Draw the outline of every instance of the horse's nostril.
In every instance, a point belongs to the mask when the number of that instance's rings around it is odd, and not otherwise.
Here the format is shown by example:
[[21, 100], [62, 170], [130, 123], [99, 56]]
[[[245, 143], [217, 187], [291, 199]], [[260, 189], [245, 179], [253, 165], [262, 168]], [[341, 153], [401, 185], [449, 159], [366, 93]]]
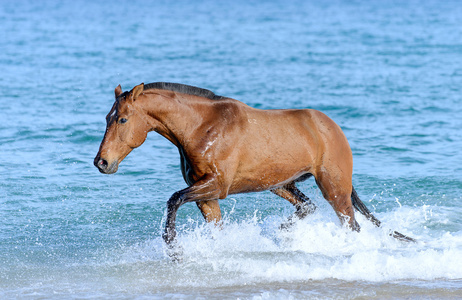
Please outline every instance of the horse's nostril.
[[108, 166], [108, 162], [104, 159], [100, 159], [98, 163], [98, 167], [102, 169], [106, 169]]
[[94, 164], [98, 169], [102, 170], [106, 170], [108, 166], [108, 162], [104, 159], [100, 158], [96, 158], [94, 162]]

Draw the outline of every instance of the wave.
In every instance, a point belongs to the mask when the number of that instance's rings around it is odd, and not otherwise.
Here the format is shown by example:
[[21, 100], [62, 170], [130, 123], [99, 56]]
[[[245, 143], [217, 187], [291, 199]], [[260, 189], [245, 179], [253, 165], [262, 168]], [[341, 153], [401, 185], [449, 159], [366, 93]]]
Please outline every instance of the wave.
[[[118, 255], [119, 259], [110, 263], [114, 266], [130, 266], [148, 263], [156, 266], [155, 275], [161, 274], [156, 285], [170, 287], [215, 287], [254, 284], [262, 284], [333, 279], [348, 281], [386, 282], [397, 280], [458, 280], [462, 278], [462, 234], [445, 232], [434, 238], [420, 228], [416, 218], [421, 218], [428, 213], [428, 207], [404, 208], [379, 215], [385, 224], [383, 228], [376, 228], [360, 215], [357, 220], [362, 224], [361, 232], [357, 233], [341, 227], [335, 220], [326, 220], [325, 216], [318, 213], [304, 220], [299, 221], [288, 231], [278, 229], [284, 219], [280, 217], [270, 216], [260, 220], [256, 215], [249, 220], [237, 222], [224, 221], [222, 229], [190, 220], [179, 233], [178, 244], [182, 250], [181, 263], [175, 264], [170, 261], [160, 237], [122, 250]], [[404, 243], [396, 240], [389, 236], [390, 229], [397, 229], [418, 239], [418, 243]]]
[[[442, 206], [438, 204], [409, 205], [397, 198], [399, 206], [383, 211], [374, 210], [376, 215], [383, 223], [383, 228], [377, 228], [358, 213], [357, 218], [362, 227], [360, 233], [350, 231], [342, 226], [326, 202], [321, 203], [317, 211], [305, 219], [297, 221], [288, 231], [279, 228], [292, 210], [277, 211], [266, 207], [264, 212], [253, 209], [249, 215], [243, 215], [237, 206], [225, 211], [223, 224], [220, 228], [204, 223], [199, 216], [185, 220], [184, 215], [178, 220], [178, 244], [181, 251], [181, 262], [171, 261], [159, 232], [154, 232], [152, 237], [140, 242], [118, 244], [97, 242], [101, 246], [86, 250], [92, 244], [83, 234], [79, 245], [63, 244], [61, 248], [53, 250], [46, 259], [40, 259], [41, 255], [29, 251], [24, 254], [32, 256], [28, 264], [18, 262], [0, 269], [0, 297], [4, 286], [9, 290], [3, 296], [52, 295], [61, 296], [70, 295], [91, 298], [105, 297], [110, 298], [140, 297], [167, 298], [216, 298], [222, 297], [266, 299], [311, 298], [321, 295], [342, 296], [343, 291], [359, 296], [388, 298], [398, 296], [407, 297], [406, 291], [416, 291], [425, 297], [429, 294], [451, 297], [456, 296], [462, 284], [462, 235], [458, 218], [460, 210], [456, 207]], [[389, 236], [390, 230], [397, 230], [418, 240], [416, 244], [401, 242]], [[96, 226], [92, 226], [91, 240], [109, 238], [97, 234]]]

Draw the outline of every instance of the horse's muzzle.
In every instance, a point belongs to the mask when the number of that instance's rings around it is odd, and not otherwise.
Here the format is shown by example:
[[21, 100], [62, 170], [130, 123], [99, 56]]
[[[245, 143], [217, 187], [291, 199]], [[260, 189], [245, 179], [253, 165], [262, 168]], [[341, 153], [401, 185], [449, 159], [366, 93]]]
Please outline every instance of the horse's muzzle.
[[94, 164], [98, 169], [101, 173], [108, 174], [112, 174], [118, 171], [118, 163], [116, 159], [113, 163], [109, 164], [108, 161], [102, 158], [98, 155], [99, 156], [96, 156], [94, 160]]

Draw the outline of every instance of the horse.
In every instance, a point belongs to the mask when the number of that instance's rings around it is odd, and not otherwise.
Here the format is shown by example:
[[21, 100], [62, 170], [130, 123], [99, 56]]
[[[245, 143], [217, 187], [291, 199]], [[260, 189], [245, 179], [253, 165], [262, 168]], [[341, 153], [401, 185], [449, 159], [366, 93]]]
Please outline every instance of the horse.
[[[342, 224], [354, 231], [360, 232], [360, 227], [355, 218], [354, 208], [379, 227], [381, 223], [371, 213], [360, 199], [352, 184], [353, 156], [347, 139], [340, 127], [324, 113], [313, 109], [286, 109], [264, 110], [253, 108], [235, 99], [215, 95], [212, 91], [192, 86], [174, 83], [157, 82], [137, 85], [132, 90], [123, 92], [120, 85], [115, 88], [115, 101], [106, 118], [106, 131], [93, 163], [101, 173], [110, 174], [117, 172], [119, 165], [130, 152], [144, 143], [149, 132], [154, 131], [166, 138], [178, 148], [181, 159], [181, 172], [188, 187], [174, 193], [167, 202], [167, 215], [164, 232], [162, 236], [167, 245], [173, 245], [176, 237], [175, 225], [177, 212], [181, 205], [190, 202], [195, 202], [207, 222], [219, 224], [221, 220], [221, 213], [218, 201], [232, 194], [258, 192], [268, 190], [290, 202], [296, 210], [282, 227], [287, 228], [298, 219], [302, 219], [316, 210], [316, 205], [297, 188], [296, 184], [313, 176], [323, 196], [331, 205]], [[404, 241], [416, 241], [393, 230], [390, 235]]]

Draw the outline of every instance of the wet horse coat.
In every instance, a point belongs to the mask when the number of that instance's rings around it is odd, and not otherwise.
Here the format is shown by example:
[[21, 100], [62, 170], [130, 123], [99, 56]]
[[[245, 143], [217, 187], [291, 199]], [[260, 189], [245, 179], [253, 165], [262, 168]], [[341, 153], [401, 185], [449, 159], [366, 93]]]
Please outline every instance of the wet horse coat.
[[113, 173], [117, 171], [119, 163], [135, 148], [140, 146], [145, 140], [148, 132], [155, 131], [169, 140], [179, 149], [182, 173], [188, 187], [173, 194], [166, 204], [168, 212], [164, 236], [166, 243], [171, 244], [175, 237], [175, 221], [178, 208], [186, 202], [196, 202], [206, 220], [217, 222], [222, 218], [218, 201], [232, 194], [269, 190], [291, 202], [296, 208], [295, 217], [302, 218], [315, 210], [314, 204], [294, 184], [313, 176], [325, 199], [331, 204], [341, 221], [354, 230], [359, 231], [359, 226], [355, 219], [353, 205], [379, 227], [380, 222], [373, 217], [357, 196], [352, 186], [352, 153], [347, 140], [339, 126], [323, 113], [312, 109], [294, 110], [264, 110], [256, 109], [234, 99], [218, 96], [210, 91], [185, 85], [166, 83], [136, 85], [130, 92], [122, 92], [120, 85], [115, 89], [116, 100], [107, 117], [107, 129], [94, 163], [102, 173]]

